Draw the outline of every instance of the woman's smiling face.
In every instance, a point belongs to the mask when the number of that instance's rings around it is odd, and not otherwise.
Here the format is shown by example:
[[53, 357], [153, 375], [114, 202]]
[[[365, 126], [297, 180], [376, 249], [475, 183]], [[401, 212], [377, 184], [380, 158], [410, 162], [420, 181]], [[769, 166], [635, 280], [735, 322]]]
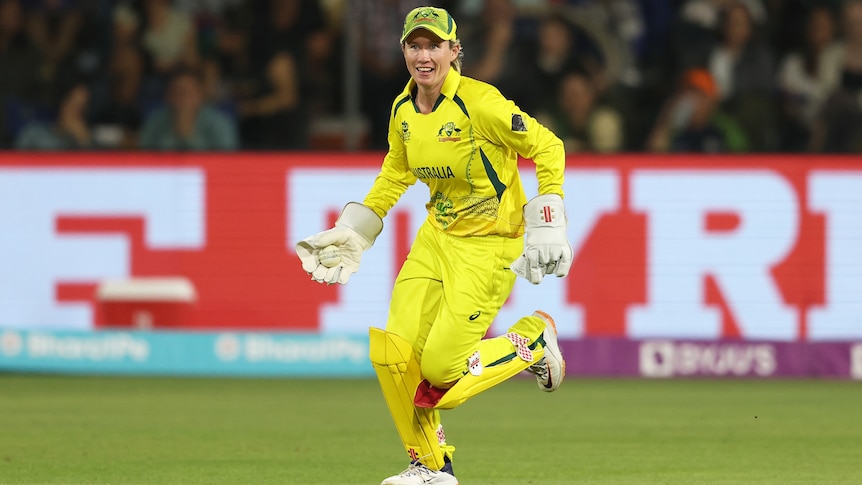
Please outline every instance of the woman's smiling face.
[[417, 85], [423, 88], [440, 88], [445, 79], [453, 61], [457, 58], [460, 46], [452, 47], [451, 42], [442, 40], [425, 29], [417, 29], [405, 41], [402, 47], [407, 68]]

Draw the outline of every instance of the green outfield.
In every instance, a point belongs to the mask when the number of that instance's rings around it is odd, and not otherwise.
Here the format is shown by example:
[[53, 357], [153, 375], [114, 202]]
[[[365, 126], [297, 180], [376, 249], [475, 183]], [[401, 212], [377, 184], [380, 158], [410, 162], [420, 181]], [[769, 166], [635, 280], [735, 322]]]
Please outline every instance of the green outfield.
[[[0, 374], [0, 484], [374, 484], [403, 468], [407, 463], [374, 380], [292, 380], [26, 376]], [[639, 484], [738, 484], [745, 483], [862, 484], [862, 384], [843, 381], [723, 381], [569, 380], [553, 395], [540, 392], [533, 381], [519, 377], [479, 396], [455, 410], [443, 412], [448, 439], [458, 447], [454, 465], [462, 485]]]

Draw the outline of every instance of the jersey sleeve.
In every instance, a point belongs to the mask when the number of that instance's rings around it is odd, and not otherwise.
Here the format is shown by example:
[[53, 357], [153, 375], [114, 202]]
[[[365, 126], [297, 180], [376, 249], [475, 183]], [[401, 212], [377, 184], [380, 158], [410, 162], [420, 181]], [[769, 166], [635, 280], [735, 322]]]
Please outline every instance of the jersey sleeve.
[[409, 169], [404, 143], [400, 127], [400, 123], [396, 117], [392, 117], [389, 124], [388, 137], [389, 149], [384, 158], [380, 171], [365, 198], [363, 204], [375, 211], [382, 219], [388, 212], [397, 202], [406, 190], [418, 180]]
[[506, 98], [497, 90], [493, 88], [483, 94], [479, 107], [479, 113], [472, 123], [493, 143], [513, 148], [521, 157], [532, 160], [535, 164], [540, 194], [556, 194], [563, 196], [562, 184], [564, 179], [565, 163], [565, 154], [563, 142], [550, 130], [522, 110], [512, 101]]

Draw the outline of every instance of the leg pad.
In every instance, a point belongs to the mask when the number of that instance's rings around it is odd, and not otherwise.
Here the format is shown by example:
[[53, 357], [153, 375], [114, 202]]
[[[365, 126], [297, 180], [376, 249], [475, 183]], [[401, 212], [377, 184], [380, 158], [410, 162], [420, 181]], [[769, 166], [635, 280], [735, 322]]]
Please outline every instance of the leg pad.
[[[433, 470], [440, 470], [445, 466], [444, 453], [441, 447], [442, 432], [436, 410], [415, 407], [413, 403], [414, 396], [421, 381], [420, 365], [409, 342], [397, 335], [377, 328], [370, 328], [369, 356], [377, 375], [380, 386], [396, 426], [397, 431], [411, 460], [418, 460]], [[454, 450], [452, 446], [446, 446], [447, 450]]]

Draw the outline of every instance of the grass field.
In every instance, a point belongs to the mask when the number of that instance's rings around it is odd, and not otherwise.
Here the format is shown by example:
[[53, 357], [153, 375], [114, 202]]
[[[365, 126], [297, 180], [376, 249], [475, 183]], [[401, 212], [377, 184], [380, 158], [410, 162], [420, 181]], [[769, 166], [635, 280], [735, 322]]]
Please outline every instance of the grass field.
[[[270, 484], [329, 485], [374, 484], [405, 467], [406, 459], [374, 380], [346, 380], [206, 379], [0, 375], [0, 484]], [[641, 484], [738, 484], [745, 483], [862, 484], [862, 384], [844, 381], [616, 380], [570, 380], [555, 394], [540, 393], [532, 380], [516, 378], [443, 415], [449, 441], [459, 447], [453, 463], [462, 485]]]

